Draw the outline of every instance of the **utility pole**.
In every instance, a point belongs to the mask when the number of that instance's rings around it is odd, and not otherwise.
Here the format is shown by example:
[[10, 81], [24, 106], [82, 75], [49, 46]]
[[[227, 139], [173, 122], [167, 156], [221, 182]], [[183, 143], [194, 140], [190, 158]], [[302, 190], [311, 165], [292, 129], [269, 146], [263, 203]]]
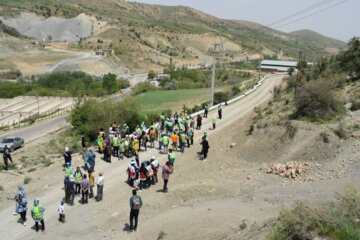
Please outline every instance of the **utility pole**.
[[220, 37], [220, 42], [215, 42], [212, 49], [210, 49], [210, 53], [214, 54], [213, 55], [213, 61], [212, 72], [211, 89], [211, 101], [210, 105], [213, 106], [214, 104], [215, 85], [215, 81], [216, 67], [216, 55], [222, 53], [223, 51], [223, 44], [221, 39]]
[[217, 58], [213, 57], [212, 75], [211, 86], [211, 104], [209, 105], [213, 106], [214, 105], [214, 101], [215, 85], [215, 81], [216, 65], [216, 59]]
[[300, 49], [299, 54], [299, 58], [297, 66], [297, 73], [295, 87], [294, 94], [294, 98], [297, 94], [297, 91], [299, 79], [300, 77], [300, 73], [302, 69], [302, 65], [301, 60], [302, 62], [302, 55], [303, 53]]
[[260, 81], [261, 77], [261, 68], [262, 54], [262, 48], [260, 44], [259, 47], [259, 55], [260, 61], [258, 75], [258, 81]]

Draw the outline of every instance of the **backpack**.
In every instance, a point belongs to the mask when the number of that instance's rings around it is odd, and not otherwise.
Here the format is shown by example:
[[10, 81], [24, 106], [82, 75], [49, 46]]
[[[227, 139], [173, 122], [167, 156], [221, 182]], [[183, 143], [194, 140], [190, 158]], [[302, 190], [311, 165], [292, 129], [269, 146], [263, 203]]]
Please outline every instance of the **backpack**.
[[133, 199], [133, 209], [140, 209], [141, 205], [141, 201], [139, 196], [134, 196]]

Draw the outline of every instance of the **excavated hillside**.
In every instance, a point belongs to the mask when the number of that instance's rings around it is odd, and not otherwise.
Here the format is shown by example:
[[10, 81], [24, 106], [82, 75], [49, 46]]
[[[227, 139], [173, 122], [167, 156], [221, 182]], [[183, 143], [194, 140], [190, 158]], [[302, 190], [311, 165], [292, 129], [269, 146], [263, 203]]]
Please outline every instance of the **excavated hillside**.
[[[79, 41], [69, 47], [73, 49], [90, 51], [107, 48], [114, 50], [114, 59], [118, 64], [123, 65], [131, 69], [162, 69], [169, 64], [171, 57], [176, 66], [204, 64], [211, 62], [209, 50], [215, 42], [223, 42], [225, 51], [219, 56], [224, 62], [241, 61], [259, 57], [260, 49], [263, 55], [272, 55], [281, 58], [287, 58], [296, 57], [300, 48], [308, 54], [309, 60], [314, 56], [326, 55], [335, 50], [345, 46], [333, 41], [325, 41], [324, 45], [315, 44], [309, 37], [304, 38], [270, 29], [257, 24], [241, 21], [219, 19], [195, 9], [181, 6], [175, 7], [153, 5], [117, 0], [94, 1], [74, 0], [67, 1], [54, 0], [47, 1], [45, 5], [40, 2], [25, 1], [21, 4], [11, 1], [0, 2], [0, 14], [4, 22], [15, 28], [22, 34], [39, 39], [69, 41]], [[36, 14], [31, 16], [28, 12]]]

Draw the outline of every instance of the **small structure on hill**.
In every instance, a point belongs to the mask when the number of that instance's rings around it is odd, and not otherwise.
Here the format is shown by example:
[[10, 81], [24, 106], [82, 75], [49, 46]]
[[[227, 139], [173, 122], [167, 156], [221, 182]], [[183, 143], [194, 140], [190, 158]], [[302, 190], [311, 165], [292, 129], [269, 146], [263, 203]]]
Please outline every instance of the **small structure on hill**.
[[113, 50], [111, 49], [99, 49], [95, 51], [95, 54], [101, 56], [111, 56], [113, 54]]
[[263, 72], [286, 72], [291, 68], [296, 68], [297, 66], [298, 61], [287, 61], [269, 60], [262, 60], [258, 68]]

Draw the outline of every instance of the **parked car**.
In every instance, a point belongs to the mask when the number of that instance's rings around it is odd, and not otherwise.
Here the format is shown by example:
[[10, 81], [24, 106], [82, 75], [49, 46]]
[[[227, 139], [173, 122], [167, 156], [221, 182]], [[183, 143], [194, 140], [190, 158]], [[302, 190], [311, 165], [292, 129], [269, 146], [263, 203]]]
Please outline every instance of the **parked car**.
[[0, 145], [0, 152], [3, 152], [6, 145], [9, 149], [10, 147], [11, 152], [15, 150], [24, 146], [24, 142], [25, 142], [23, 138], [17, 137], [6, 137], [2, 139], [1, 138]]

